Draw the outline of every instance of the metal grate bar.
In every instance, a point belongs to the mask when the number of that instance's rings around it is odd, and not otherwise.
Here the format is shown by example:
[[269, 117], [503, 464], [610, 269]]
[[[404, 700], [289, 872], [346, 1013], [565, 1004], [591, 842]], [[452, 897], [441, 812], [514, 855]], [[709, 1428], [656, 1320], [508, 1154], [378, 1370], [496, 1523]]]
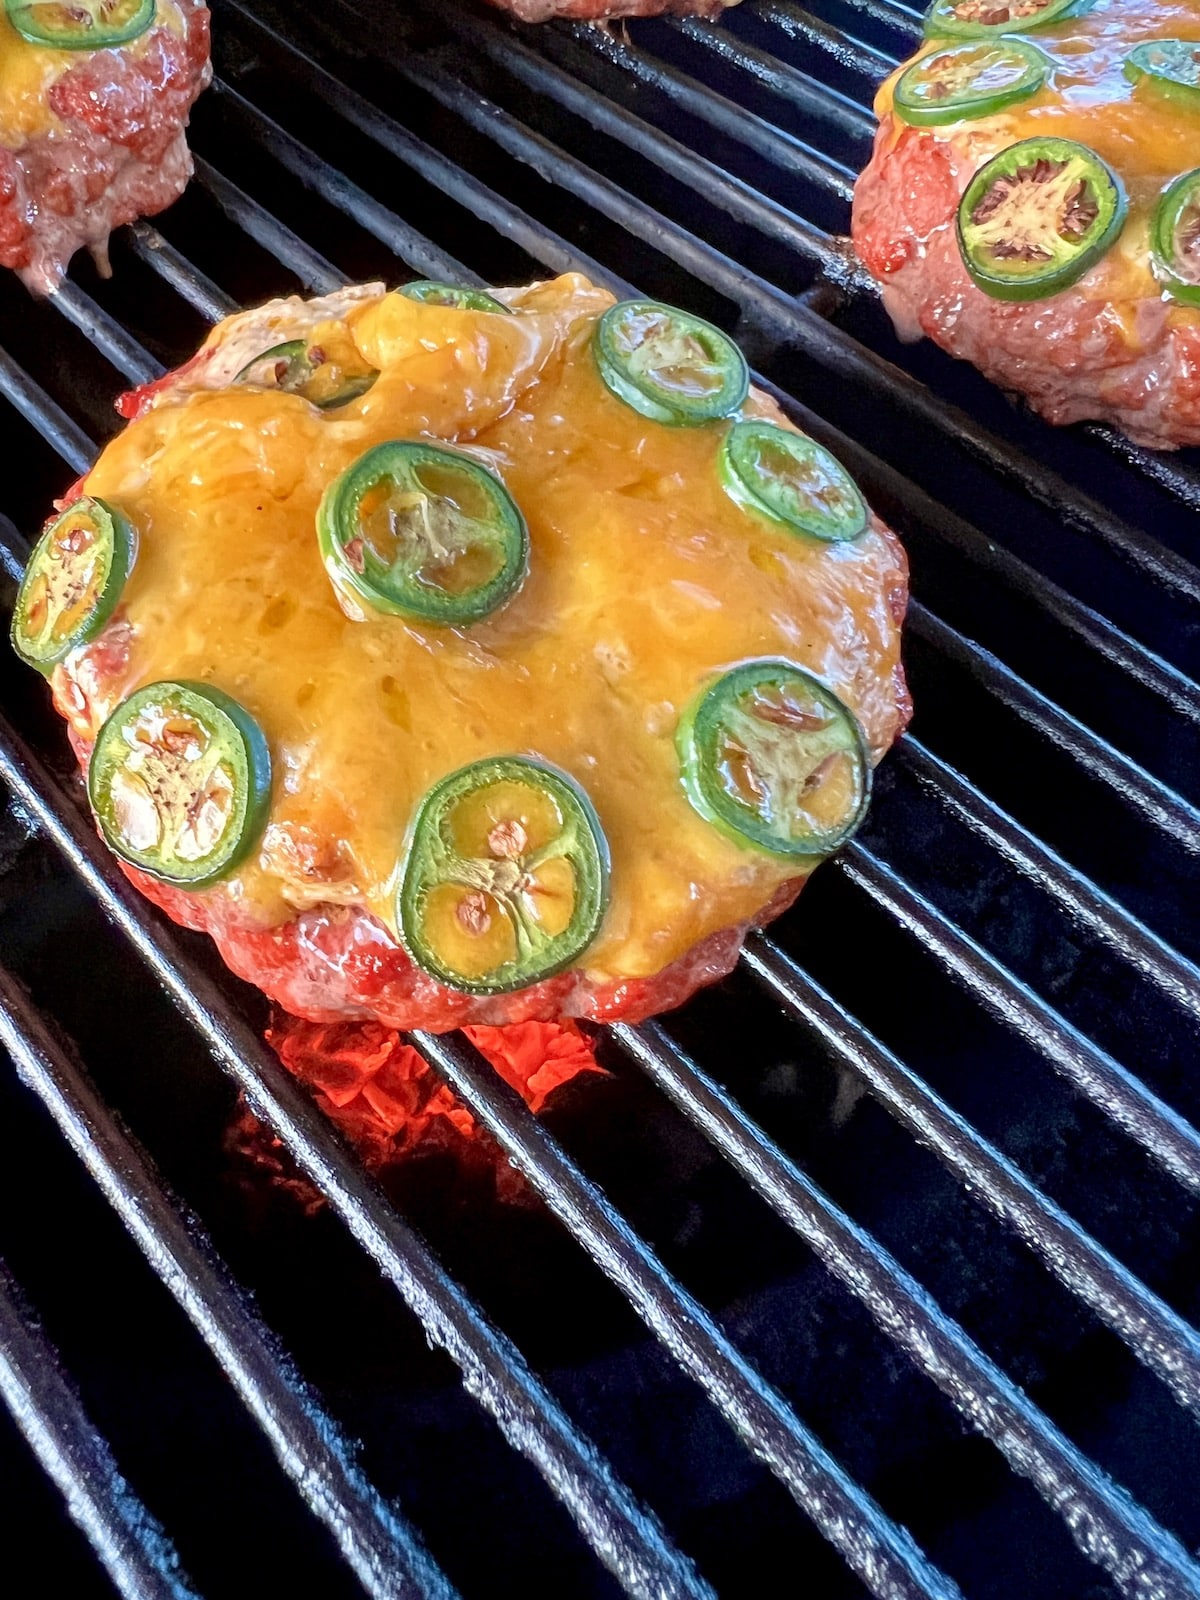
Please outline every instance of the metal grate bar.
[[86, 472], [94, 456], [94, 446], [83, 431], [5, 351], [0, 348], [0, 391], [20, 414], [36, 428], [76, 475]]
[[177, 1554], [159, 1525], [128, 1487], [104, 1438], [94, 1429], [46, 1337], [21, 1306], [18, 1290], [6, 1266], [0, 1261], [0, 1394], [42, 1467], [61, 1492], [70, 1515], [83, 1532], [123, 1600], [194, 1600], [196, 1592], [180, 1569]]
[[[1031, 1481], [1051, 1506], [1061, 1511], [1083, 1554], [1105, 1567], [1125, 1593], [1151, 1595], [1165, 1576], [1168, 1592], [1189, 1593], [1200, 1574], [1174, 1539], [1155, 1536], [1146, 1548], [1150, 1565], [1142, 1567], [1129, 1542], [1131, 1527], [1139, 1542], [1148, 1533], [1142, 1514], [1114, 1487], [937, 1304], [925, 1289], [875, 1240], [825, 1195], [764, 1133], [719, 1086], [691, 1061], [657, 1023], [634, 1028], [619, 1024], [611, 1030], [642, 1070], [720, 1151], [750, 1185], [866, 1308], [883, 1330], [946, 1395], [969, 1423], [993, 1442], [1017, 1472]], [[1155, 1571], [1165, 1556], [1167, 1568]]]
[[115, 871], [111, 859], [80, 810], [4, 719], [0, 717], [0, 775], [208, 1045], [219, 1065], [245, 1093], [254, 1113], [269, 1126], [422, 1323], [428, 1336], [459, 1365], [468, 1392], [493, 1416], [508, 1442], [534, 1464], [574, 1519], [600, 1559], [631, 1595], [651, 1600], [712, 1596], [708, 1587], [668, 1539], [654, 1515], [640, 1505], [528, 1367], [515, 1345], [489, 1322], [386, 1201], [319, 1111], [244, 1022], [232, 1014], [223, 994], [203, 970], [182, 952], [176, 934]]
[[1056, 1071], [1188, 1189], [1200, 1196], [1200, 1132], [1039, 996], [862, 844], [853, 841], [838, 859], [839, 869], [847, 880], [865, 893], [980, 1001], [986, 1011], [1043, 1055]]
[[236, 309], [236, 302], [207, 277], [190, 263], [154, 228], [142, 221], [127, 228], [124, 234], [134, 254], [171, 287], [175, 289], [188, 304], [210, 323], [218, 322]]
[[1006, 1223], [1041, 1260], [1055, 1278], [1077, 1297], [1168, 1385], [1179, 1400], [1200, 1415], [1200, 1335], [1031, 1182], [1013, 1163], [979, 1134], [858, 1021], [846, 1016], [827, 992], [761, 933], [749, 936], [742, 957], [743, 964], [784, 1009], [820, 1038], [827, 1048], [862, 1081], [880, 1103], [963, 1182], [970, 1194]]
[[883, 1600], [922, 1596], [958, 1596], [957, 1587], [928, 1562], [913, 1542], [841, 1468], [785, 1402], [729, 1342], [703, 1307], [677, 1282], [603, 1194], [582, 1173], [516, 1095], [463, 1037], [420, 1032], [411, 1034], [412, 1042], [504, 1149], [572, 1235], [624, 1295], [655, 1336], [696, 1381], [760, 1459], [764, 1460], [869, 1589]]
[[136, 385], [149, 383], [162, 374], [164, 368], [129, 335], [122, 325], [73, 282], [67, 279], [48, 302], [64, 315], [126, 380]]
[[313, 1514], [326, 1526], [366, 1593], [378, 1600], [454, 1600], [457, 1592], [429, 1557], [416, 1532], [382, 1500], [358, 1469], [338, 1431], [216, 1256], [203, 1230], [168, 1193], [160, 1177], [130, 1137], [123, 1132], [86, 1075], [58, 1043], [17, 981], [0, 967], [0, 1038], [24, 1083], [46, 1104], [58, 1127], [153, 1268], [205, 1340]]
[[266, 209], [202, 158], [194, 156], [196, 180], [231, 221], [295, 275], [303, 286], [313, 293], [326, 294], [342, 286], [347, 280], [330, 262], [277, 219]]

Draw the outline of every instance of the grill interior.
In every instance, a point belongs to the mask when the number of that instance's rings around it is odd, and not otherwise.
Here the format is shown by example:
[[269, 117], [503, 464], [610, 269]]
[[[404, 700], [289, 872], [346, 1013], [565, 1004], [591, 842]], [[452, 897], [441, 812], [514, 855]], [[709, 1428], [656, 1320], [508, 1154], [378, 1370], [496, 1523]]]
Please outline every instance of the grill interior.
[[[870, 824], [720, 986], [657, 1024], [607, 1034], [608, 1081], [568, 1086], [539, 1125], [458, 1037], [417, 1042], [527, 1175], [540, 1203], [503, 1208], [420, 1159], [382, 1196], [261, 1043], [262, 999], [129, 891], [92, 833], [59, 723], [29, 672], [0, 651], [0, 1031], [16, 1072], [0, 1076], [0, 1387], [17, 1422], [0, 1427], [6, 1514], [64, 1592], [139, 1596], [297, 1594], [762, 1595], [781, 1569], [820, 1596], [1200, 1596], [1198, 1237], [1197, 719], [1200, 459], [1150, 456], [1099, 427], [1051, 431], [929, 345], [902, 347], [842, 240], [853, 176], [869, 150], [873, 85], [917, 36], [917, 14], [889, 0], [746, 0], [722, 25], [636, 23], [625, 39], [568, 24], [522, 30], [457, 3], [214, 1], [214, 86], [192, 118], [198, 178], [172, 211], [115, 239], [110, 282], [81, 260], [53, 302], [0, 280], [0, 383], [7, 443], [0, 534], [8, 587], [49, 505], [116, 427], [113, 394], [188, 357], [211, 320], [237, 305], [370, 276], [506, 283], [569, 268], [688, 307], [730, 329], [796, 421], [839, 453], [911, 552], [915, 599], [906, 646], [917, 719], [881, 771]], [[240, 1091], [331, 1201], [318, 1217], [235, 1183], [221, 1141]], [[31, 1461], [30, 1447], [67, 1497], [81, 1538]]]

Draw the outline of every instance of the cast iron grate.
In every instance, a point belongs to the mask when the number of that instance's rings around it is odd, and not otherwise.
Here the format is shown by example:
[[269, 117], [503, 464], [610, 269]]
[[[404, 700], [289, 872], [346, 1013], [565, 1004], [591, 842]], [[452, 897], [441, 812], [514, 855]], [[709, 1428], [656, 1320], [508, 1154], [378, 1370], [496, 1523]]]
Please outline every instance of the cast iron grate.
[[[630, 44], [582, 27], [519, 31], [469, 9], [340, 0], [312, 14], [262, 0], [217, 0], [214, 91], [195, 113], [196, 185], [159, 224], [129, 230], [108, 284], [81, 265], [50, 305], [0, 286], [0, 379], [14, 451], [0, 540], [10, 579], [47, 504], [114, 428], [111, 394], [187, 356], [207, 323], [241, 302], [372, 274], [502, 282], [570, 267], [695, 308], [734, 329], [794, 417], [839, 452], [910, 547], [916, 579], [909, 657], [919, 719], [885, 770], [870, 828], [770, 935], [753, 939], [736, 977], [660, 1025], [610, 1030], [611, 1087], [537, 1124], [462, 1039], [420, 1036], [418, 1045], [525, 1174], [548, 1214], [447, 1220], [412, 1192], [399, 1210], [375, 1188], [261, 1043], [256, 1000], [129, 890], [94, 837], [53, 721], [17, 666], [0, 666], [0, 770], [12, 804], [4, 852], [0, 1029], [10, 1056], [223, 1372], [313, 1517], [264, 1487], [260, 1537], [295, 1547], [297, 1592], [441, 1595], [520, 1587], [532, 1593], [757, 1594], [783, 1559], [822, 1595], [1200, 1595], [1197, 1414], [1200, 1404], [1195, 1257], [1200, 1101], [1196, 1079], [1198, 775], [1196, 460], [1149, 457], [1098, 428], [1052, 434], [932, 350], [902, 349], [841, 243], [853, 174], [869, 147], [871, 87], [916, 33], [915, 14], [883, 0], [749, 0], [716, 31], [693, 23], [639, 25]], [[262, 1585], [196, 1513], [221, 1486], [179, 1470], [152, 1415], [139, 1430], [79, 1344], [79, 1313], [17, 1222], [0, 1242], [48, 1323], [44, 1334], [4, 1279], [1, 1391], [121, 1593], [234, 1595]], [[224, 1082], [238, 1086], [345, 1225], [250, 1236], [194, 1148], [213, 1150]], [[174, 1053], [172, 1088], [130, 1059], [129, 1005], [147, 1018], [132, 1051]], [[420, 1352], [420, 1331], [448, 1357], [499, 1433], [460, 1405], [446, 1363]], [[102, 1434], [47, 1354], [55, 1336]], [[99, 970], [80, 984], [63, 926]], [[418, 1320], [378, 1292], [373, 1267]], [[221, 1412], [221, 1444], [243, 1437]]]

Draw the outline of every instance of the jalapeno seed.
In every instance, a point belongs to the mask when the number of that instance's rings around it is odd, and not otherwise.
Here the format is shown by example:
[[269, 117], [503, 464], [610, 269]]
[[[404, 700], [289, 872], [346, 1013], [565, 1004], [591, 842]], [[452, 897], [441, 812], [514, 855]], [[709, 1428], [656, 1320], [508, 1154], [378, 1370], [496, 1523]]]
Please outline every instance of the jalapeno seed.
[[96, 636], [109, 620], [120, 599], [134, 562], [136, 539], [131, 523], [117, 508], [98, 498], [84, 497], [74, 502], [45, 530], [32, 551], [17, 594], [11, 628], [13, 649], [29, 664], [46, 674], [75, 648]]
[[609, 851], [590, 798], [571, 777], [546, 763], [521, 757], [492, 757], [460, 769], [434, 785], [417, 811], [398, 898], [398, 921], [411, 959], [444, 984], [469, 993], [504, 993], [541, 981], [573, 964], [594, 940], [608, 903]]
[[129, 42], [147, 30], [155, 19], [156, 0], [5, 0], [8, 17], [14, 28], [24, 39], [36, 45], [67, 50], [95, 50]]
[[724, 489], [736, 503], [791, 530], [825, 542], [842, 542], [858, 538], [869, 524], [869, 510], [854, 481], [831, 453], [807, 436], [759, 419], [736, 422], [725, 436], [718, 457], [718, 469]]
[[694, 809], [729, 838], [783, 856], [818, 859], [840, 847], [861, 824], [870, 798], [871, 770], [861, 729], [849, 709], [819, 680], [790, 661], [758, 659], [731, 670], [701, 694], [680, 723], [677, 740], [684, 789]]
[[1184, 304], [1200, 306], [1200, 168], [1182, 175], [1166, 188], [1157, 205], [1151, 225], [1152, 258], [1156, 273], [1171, 297]]
[[482, 290], [465, 288], [428, 280], [421, 280], [402, 287], [398, 292], [403, 296], [420, 303], [481, 312], [509, 315], [513, 313], [510, 308]]
[[594, 336], [594, 349], [600, 374], [609, 391], [644, 417], [672, 426], [696, 425], [729, 416], [743, 405], [749, 389], [748, 367], [739, 349], [720, 329], [681, 310], [652, 301], [626, 301], [613, 306], [599, 319]]
[[327, 343], [313, 343], [303, 340], [288, 341], [270, 348], [248, 362], [234, 378], [235, 383], [296, 393], [322, 409], [334, 409], [367, 392], [380, 374], [364, 361], [349, 337], [338, 341], [336, 350]]
[[904, 70], [894, 86], [893, 103], [897, 117], [914, 126], [936, 126], [988, 116], [1031, 97], [1045, 84], [1051, 68], [1048, 58], [1029, 41], [1012, 37], [948, 46], [925, 55]]
[[995, 298], [1032, 301], [1057, 294], [1078, 280], [1108, 250], [1121, 231], [1127, 211], [1125, 192], [1116, 174], [1094, 151], [1072, 141], [1041, 137], [1016, 142], [986, 163], [972, 178], [960, 202], [957, 219], [958, 242], [964, 263], [976, 285]]
[[500, 479], [462, 453], [422, 441], [393, 441], [373, 447], [328, 486], [317, 514], [318, 541], [326, 569], [338, 591], [373, 610], [449, 626], [475, 623], [510, 600], [522, 584], [528, 571], [529, 539], [523, 516]]
[[92, 809], [107, 843], [121, 858], [166, 882], [197, 889], [227, 876], [250, 852], [264, 831], [269, 805], [272, 765], [263, 732], [247, 711], [225, 693], [200, 683], [165, 681], [145, 686], [116, 708], [100, 730], [89, 764], [88, 789]]

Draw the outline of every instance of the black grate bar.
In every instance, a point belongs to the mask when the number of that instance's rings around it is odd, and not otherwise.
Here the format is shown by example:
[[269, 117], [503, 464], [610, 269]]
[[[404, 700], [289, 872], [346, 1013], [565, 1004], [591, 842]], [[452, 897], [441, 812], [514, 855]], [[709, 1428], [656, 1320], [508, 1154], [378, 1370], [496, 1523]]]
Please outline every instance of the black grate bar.
[[314, 294], [325, 294], [342, 286], [347, 280], [330, 262], [277, 219], [273, 214], [218, 171], [198, 154], [194, 159], [196, 180], [230, 220], [295, 275], [304, 287]]
[[1003, 1220], [1061, 1282], [1128, 1346], [1134, 1355], [1161, 1378], [1181, 1402], [1200, 1415], [1200, 1335], [1031, 1182], [1017, 1166], [979, 1134], [858, 1021], [847, 1016], [823, 988], [759, 932], [749, 936], [741, 958], [744, 965], [775, 998], [861, 1080], [876, 1099], [965, 1185], [969, 1194]]
[[898, 745], [892, 758], [905, 763], [919, 781], [1017, 871], [1049, 894], [1074, 922], [1154, 984], [1169, 1001], [1200, 1018], [1200, 970], [975, 787], [954, 768], [909, 734]]
[[1131, 1595], [1191, 1594], [1200, 1576], [1176, 1541], [1158, 1529], [1150, 1540], [1144, 1514], [1086, 1458], [938, 1305], [919, 1282], [815, 1185], [766, 1135], [719, 1086], [691, 1061], [657, 1023], [634, 1028], [620, 1023], [611, 1030], [632, 1058], [868, 1311], [882, 1329], [946, 1395], [970, 1424], [995, 1444], [1016, 1472], [1030, 1480], [1049, 1505], [1061, 1513], [1082, 1553], [1108, 1570], [1124, 1593]]
[[237, 309], [236, 302], [190, 262], [154, 228], [144, 222], [136, 222], [126, 229], [124, 235], [133, 253], [171, 287], [196, 311], [210, 323], [217, 322]]
[[90, 1080], [53, 1035], [17, 981], [0, 968], [0, 1038], [23, 1082], [43, 1100], [60, 1130], [159, 1277], [201, 1334], [311, 1511], [327, 1528], [367, 1594], [378, 1600], [455, 1600], [457, 1592], [434, 1563], [417, 1535], [362, 1476], [338, 1430], [216, 1256], [201, 1226], [171, 1197], [151, 1163], [119, 1125]]
[[508, 1442], [534, 1464], [569, 1512], [603, 1564], [638, 1600], [712, 1600], [711, 1590], [669, 1540], [656, 1518], [634, 1498], [533, 1373], [513, 1343], [490, 1323], [388, 1203], [317, 1108], [231, 1008], [218, 986], [180, 947], [176, 933], [116, 871], [107, 852], [79, 808], [4, 719], [0, 717], [0, 776], [209, 1046], [219, 1065], [244, 1092], [254, 1112], [268, 1125], [421, 1322], [427, 1334], [460, 1367], [467, 1392], [492, 1415]]
[[100, 306], [72, 281], [66, 280], [48, 302], [64, 315], [126, 380], [136, 385], [146, 384], [161, 376], [164, 369], [124, 328], [118, 320]]
[[95, 454], [95, 447], [84, 432], [4, 350], [0, 348], [0, 392], [13, 406], [47, 441], [74, 473], [81, 475], [87, 471]]
[[762, 0], [755, 14], [779, 28], [787, 37], [818, 49], [834, 57], [840, 65], [849, 67], [874, 81], [888, 74], [893, 66], [890, 58], [882, 52], [841, 32], [806, 10], [785, 0]]
[[891, 1521], [866, 1492], [854, 1483], [774, 1389], [726, 1338], [708, 1312], [677, 1282], [601, 1191], [585, 1176], [513, 1091], [462, 1036], [413, 1032], [411, 1041], [497, 1141], [570, 1233], [621, 1292], [656, 1337], [726, 1417], [757, 1456], [767, 1464], [872, 1593], [884, 1600], [959, 1596], [958, 1588], [927, 1561], [906, 1531]]
[[855, 841], [837, 859], [842, 876], [866, 894], [976, 997], [986, 1011], [1043, 1055], [1060, 1074], [1190, 1191], [1200, 1196], [1200, 1132], [1057, 1011], [862, 844]]
[[1129, 805], [1189, 853], [1200, 854], [1200, 811], [1163, 782], [1118, 750], [1023, 679], [985, 647], [949, 626], [917, 601], [911, 601], [907, 625], [948, 659], [985, 686], [991, 695]]
[[157, 1522], [128, 1487], [104, 1438], [94, 1429], [44, 1333], [23, 1309], [18, 1290], [6, 1266], [0, 1261], [0, 1394], [41, 1466], [60, 1491], [70, 1515], [83, 1532], [123, 1600], [193, 1600], [197, 1593], [182, 1573], [175, 1550]]

